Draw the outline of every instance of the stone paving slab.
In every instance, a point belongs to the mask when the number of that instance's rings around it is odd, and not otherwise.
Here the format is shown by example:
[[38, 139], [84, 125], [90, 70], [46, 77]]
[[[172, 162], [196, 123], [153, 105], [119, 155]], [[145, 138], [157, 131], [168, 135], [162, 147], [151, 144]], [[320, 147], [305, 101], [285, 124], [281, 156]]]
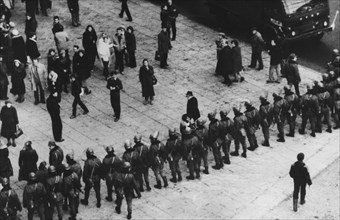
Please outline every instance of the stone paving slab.
[[[137, 133], [144, 135], [143, 141], [148, 143], [148, 136], [156, 130], [160, 131], [162, 140], [167, 139], [167, 128], [179, 127], [181, 115], [185, 112], [186, 104], [185, 94], [187, 90], [192, 90], [199, 101], [202, 118], [206, 119], [208, 112], [215, 110], [219, 111], [236, 104], [246, 98], [259, 105], [258, 97], [267, 89], [270, 93], [279, 91], [285, 83], [267, 85], [269, 55], [264, 53], [265, 70], [259, 71], [247, 69], [244, 74], [246, 79], [244, 83], [231, 85], [230, 89], [221, 83], [222, 78], [214, 76], [216, 61], [216, 50], [214, 40], [217, 33], [211, 29], [190, 20], [180, 15], [178, 19], [178, 36], [169, 55], [170, 68], [166, 70], [159, 69], [159, 63], [153, 60], [157, 44], [157, 35], [160, 30], [159, 8], [146, 0], [133, 0], [128, 2], [134, 21], [129, 23], [117, 16], [120, 10], [120, 2], [104, 0], [99, 1], [87, 0], [80, 1], [80, 17], [83, 25], [78, 28], [70, 27], [70, 17], [66, 1], [53, 1], [53, 8], [48, 17], [38, 16], [38, 45], [43, 57], [42, 62], [46, 63], [45, 57], [48, 49], [54, 47], [53, 37], [51, 31], [53, 15], [59, 15], [66, 31], [71, 35], [71, 45], [76, 44], [81, 45], [81, 36], [87, 24], [92, 24], [99, 35], [103, 30], [112, 35], [121, 24], [134, 26], [137, 42], [136, 62], [140, 65], [142, 58], [149, 58], [159, 83], [155, 86], [156, 98], [153, 106], [142, 104], [141, 89], [138, 79], [139, 66], [135, 69], [126, 68], [124, 76], [120, 76], [125, 90], [121, 95], [122, 115], [120, 122], [113, 122], [113, 113], [109, 101], [109, 94], [103, 77], [101, 64], [97, 61], [95, 72], [88, 82], [93, 94], [82, 98], [91, 112], [84, 117], [78, 108], [78, 118], [70, 120], [73, 97], [69, 94], [62, 93], [61, 112], [64, 127], [63, 134], [65, 141], [59, 145], [64, 149], [65, 154], [74, 151], [76, 158], [83, 164], [86, 147], [93, 147], [100, 160], [105, 156], [104, 146], [113, 145], [117, 154], [121, 155], [124, 150], [123, 143], [125, 139], [131, 139]], [[224, 219], [233, 218], [240, 219], [261, 218], [265, 212], [278, 204], [292, 193], [292, 182], [288, 175], [289, 167], [295, 160], [297, 154], [303, 150], [313, 178], [339, 156], [339, 132], [317, 134], [317, 138], [312, 138], [308, 135], [298, 135], [293, 139], [287, 139], [285, 144], [275, 142], [277, 132], [274, 126], [271, 130], [272, 148], [260, 148], [254, 152], [249, 152], [247, 160], [241, 157], [231, 157], [232, 164], [219, 171], [212, 170], [210, 175], [202, 175], [201, 180], [187, 181], [170, 185], [165, 189], [142, 193], [142, 198], [133, 202], [133, 216], [137, 219]], [[18, 140], [18, 148], [10, 148], [10, 156], [14, 169], [13, 186], [21, 197], [24, 182], [16, 182], [18, 169], [17, 161], [20, 149], [27, 140], [33, 140], [33, 146], [39, 152], [39, 161], [48, 160], [47, 142], [52, 139], [51, 124], [45, 105], [34, 106], [30, 85], [26, 82], [27, 89], [26, 100], [23, 104], [14, 104], [18, 112], [20, 124], [25, 133]], [[103, 201], [101, 209], [95, 208], [94, 193], [91, 192], [89, 207], [80, 206], [79, 219], [125, 219], [126, 206], [123, 202], [123, 214], [117, 215], [114, 211], [114, 204]], [[24, 31], [24, 5], [18, 2], [12, 12], [14, 20], [20, 33]], [[321, 78], [321, 74], [301, 65], [302, 93], [307, 83]], [[248, 43], [240, 42], [242, 50], [244, 66], [248, 65], [251, 51]], [[256, 132], [259, 143], [264, 139], [260, 130]], [[185, 171], [183, 176], [187, 176], [185, 162], [181, 161], [181, 169]], [[106, 186], [102, 182], [102, 201], [106, 193]], [[153, 174], [151, 174], [151, 184], [155, 183]], [[23, 211], [21, 214], [24, 220], [27, 212]], [[167, 163], [166, 175], [170, 176]], [[212, 164], [212, 152], [209, 158]]]

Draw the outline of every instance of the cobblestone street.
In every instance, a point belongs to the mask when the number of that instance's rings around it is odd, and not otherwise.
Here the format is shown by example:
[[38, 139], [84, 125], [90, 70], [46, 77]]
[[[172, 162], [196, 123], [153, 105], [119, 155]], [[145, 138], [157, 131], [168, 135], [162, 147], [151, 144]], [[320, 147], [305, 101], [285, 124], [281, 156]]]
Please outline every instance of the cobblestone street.
[[[125, 89], [121, 96], [122, 115], [118, 122], [114, 122], [109, 93], [100, 62], [96, 61], [95, 71], [88, 83], [93, 93], [82, 98], [90, 112], [84, 116], [79, 108], [76, 119], [70, 119], [73, 97], [69, 94], [62, 93], [61, 116], [63, 123], [63, 137], [65, 141], [60, 144], [65, 154], [74, 151], [76, 159], [83, 163], [86, 148], [92, 147], [98, 157], [102, 160], [106, 153], [104, 147], [108, 145], [114, 146], [116, 154], [121, 155], [124, 151], [123, 142], [138, 133], [143, 135], [143, 142], [149, 143], [148, 136], [155, 131], [160, 131], [161, 140], [167, 140], [168, 128], [179, 128], [181, 116], [186, 110], [186, 100], [185, 95], [188, 90], [192, 91], [198, 100], [202, 118], [207, 119], [208, 112], [230, 108], [247, 98], [253, 102], [255, 107], [259, 106], [259, 96], [268, 90], [270, 102], [272, 92], [277, 92], [286, 84], [285, 79], [279, 84], [265, 84], [268, 77], [269, 55], [264, 53], [265, 68], [260, 71], [246, 69], [244, 82], [228, 87], [222, 83], [222, 78], [214, 76], [216, 62], [215, 31], [179, 15], [177, 23], [177, 40], [172, 42], [173, 49], [169, 52], [169, 69], [159, 69], [159, 62], [154, 61], [154, 54], [157, 48], [157, 35], [160, 31], [161, 23], [159, 17], [160, 8], [145, 0], [129, 0], [129, 6], [134, 22], [127, 22], [119, 17], [120, 1], [98, 0], [79, 0], [81, 27], [71, 27], [71, 19], [66, 0], [55, 0], [48, 17], [37, 16], [38, 24], [37, 32], [39, 49], [45, 64], [48, 49], [55, 47], [51, 29], [54, 15], [59, 15], [62, 23], [71, 38], [70, 46], [77, 44], [81, 46], [81, 37], [87, 25], [91, 24], [96, 30], [98, 36], [104, 31], [112, 35], [122, 23], [126, 27], [130, 25], [134, 28], [137, 41], [137, 68], [133, 69], [125, 67], [124, 75], [119, 75]], [[287, 217], [284, 212], [293, 213], [290, 199], [293, 189], [293, 182], [288, 173], [292, 163], [296, 161], [296, 155], [303, 151], [314, 183], [307, 192], [307, 208], [313, 204], [323, 205], [313, 193], [316, 193], [318, 182], [322, 182], [322, 171], [335, 161], [339, 161], [339, 129], [330, 134], [325, 131], [313, 138], [309, 135], [308, 126], [306, 135], [300, 135], [296, 132], [295, 138], [287, 138], [285, 143], [276, 142], [277, 126], [271, 128], [271, 148], [265, 148], [261, 146], [254, 152], [248, 151], [248, 157], [231, 157], [231, 164], [218, 171], [212, 169], [209, 175], [202, 175], [200, 180], [184, 181], [176, 184], [170, 183], [168, 188], [159, 190], [152, 187], [152, 191], [143, 193], [142, 198], [133, 200], [133, 219], [251, 219], [270, 218], [281, 219]], [[25, 134], [17, 140], [18, 147], [9, 149], [15, 176], [11, 179], [13, 188], [17, 190], [21, 199], [25, 181], [17, 182], [19, 152], [26, 141], [31, 140], [39, 155], [39, 161], [48, 160], [48, 141], [53, 139], [51, 127], [51, 120], [44, 104], [34, 105], [33, 92], [26, 78], [26, 101], [21, 104], [14, 102], [14, 97], [10, 94], [10, 99], [18, 111], [19, 123]], [[118, 215], [114, 210], [115, 204], [105, 201], [106, 187], [102, 180], [102, 208], [96, 208], [94, 192], [91, 192], [89, 206], [80, 205], [77, 219], [126, 219], [126, 203], [122, 207], [122, 214]], [[138, 75], [139, 68], [143, 58], [149, 58], [159, 83], [155, 86], [155, 98], [154, 105], [144, 105]], [[23, 36], [25, 8], [22, 2], [17, 0], [11, 17], [19, 31]], [[320, 73], [300, 65], [302, 95], [306, 90], [306, 84], [322, 78]], [[249, 66], [251, 47], [244, 42], [240, 42], [243, 58], [243, 66]], [[332, 215], [339, 217], [339, 191], [334, 193], [325, 193], [326, 196], [335, 196], [329, 200], [338, 204], [332, 204]], [[311, 219], [310, 213], [301, 214], [299, 209], [298, 219]], [[259, 144], [263, 141], [262, 130], [257, 130], [257, 137]], [[339, 166], [333, 166], [332, 170], [339, 177]], [[271, 209], [282, 205], [286, 209], [277, 211]], [[181, 168], [187, 173], [185, 162], [181, 161]], [[22, 219], [26, 219], [26, 210], [20, 213]], [[316, 213], [319, 218], [325, 217], [327, 213]], [[170, 177], [168, 164], [166, 164], [167, 177]], [[151, 184], [156, 183], [152, 173]], [[212, 152], [209, 158], [213, 166]], [[298, 128], [302, 120], [298, 119]], [[232, 111], [228, 117], [233, 118]], [[327, 191], [336, 189], [330, 187]]]

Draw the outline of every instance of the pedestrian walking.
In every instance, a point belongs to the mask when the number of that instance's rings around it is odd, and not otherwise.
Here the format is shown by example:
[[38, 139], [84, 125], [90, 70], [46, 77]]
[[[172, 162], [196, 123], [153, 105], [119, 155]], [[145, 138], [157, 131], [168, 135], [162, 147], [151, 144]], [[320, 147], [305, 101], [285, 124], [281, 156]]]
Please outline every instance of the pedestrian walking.
[[79, 72], [78, 74], [79, 69], [78, 69], [80, 64], [79, 47], [78, 45], [74, 45], [73, 48], [73, 50], [74, 54], [73, 52], [72, 65], [72, 72], [75, 76], [79, 77]]
[[269, 129], [271, 125], [273, 122], [273, 106], [267, 99], [267, 94], [263, 96], [260, 96], [260, 100], [261, 104], [259, 108], [260, 122], [260, 123], [264, 137], [264, 142], [262, 142], [262, 146], [270, 147], [269, 136]]
[[251, 42], [251, 47], [252, 51], [251, 58], [251, 64], [247, 67], [254, 68], [255, 68], [258, 62], [259, 65], [257, 69], [258, 70], [262, 70], [263, 68], [262, 52], [265, 42], [262, 37], [261, 33], [256, 29], [258, 28], [252, 28], [251, 33], [252, 31]]
[[105, 32], [104, 34], [103, 32], [102, 37], [100, 37], [97, 43], [97, 52], [100, 59], [102, 63], [103, 67], [103, 75], [107, 78], [109, 75], [109, 68], [111, 61], [111, 56], [112, 56], [111, 52], [111, 48], [113, 47], [117, 47], [118, 46], [112, 43], [110, 38], [109, 38]]
[[13, 56], [14, 60], [18, 59], [21, 63], [26, 64], [27, 60], [26, 47], [25, 42], [22, 36], [20, 35], [18, 30], [17, 29], [13, 29], [12, 32], [12, 40], [13, 52]]
[[64, 158], [64, 154], [62, 148], [59, 146], [53, 141], [49, 141], [48, 143], [49, 151], [50, 149], [49, 156], [49, 164], [50, 166], [54, 166], [55, 169], [58, 174], [61, 174], [63, 170], [63, 165], [62, 163]]
[[28, 180], [29, 173], [33, 172], [34, 174], [37, 170], [38, 155], [36, 151], [36, 150], [32, 148], [32, 142], [30, 141], [26, 141], [23, 148], [20, 152], [18, 161], [19, 165], [19, 181], [24, 180]]
[[[167, 9], [169, 14], [169, 18], [171, 29], [172, 34], [171, 39], [172, 41], [176, 40], [176, 35], [177, 31], [176, 24], [176, 20], [178, 16], [178, 11], [176, 7], [173, 3], [172, 0], [168, 0], [167, 3]], [[170, 36], [170, 31], [169, 33], [169, 38]]]
[[87, 57], [84, 51], [85, 50], [79, 50], [79, 57], [80, 57], [79, 61], [79, 65], [77, 68], [77, 72], [79, 79], [80, 81], [81, 79], [81, 85], [84, 90], [84, 93], [87, 95], [91, 94], [92, 91], [88, 88], [87, 80], [91, 77], [91, 69], [90, 69]]
[[40, 182], [37, 181], [37, 177], [35, 173], [34, 174], [33, 172], [29, 174], [29, 179], [25, 187], [24, 186], [23, 199], [23, 207], [27, 209], [28, 210], [27, 217], [28, 220], [33, 220], [34, 214], [36, 212], [38, 213], [40, 220], [42, 220], [46, 219], [45, 216], [45, 212], [46, 198], [47, 194], [45, 186]]
[[85, 56], [86, 54], [89, 63], [89, 67], [91, 71], [93, 71], [95, 60], [95, 58], [98, 56], [97, 51], [97, 45], [96, 47], [97, 41], [97, 35], [95, 30], [92, 25], [88, 25], [86, 28], [84, 33], [83, 34], [82, 41], [83, 47], [85, 51]]
[[62, 193], [63, 191], [62, 186], [62, 182], [63, 178], [59, 175], [55, 166], [51, 165], [48, 168], [48, 170], [49, 176], [46, 181], [47, 202], [46, 211], [46, 219], [54, 220], [53, 219], [54, 210], [56, 209], [58, 214], [58, 218], [59, 220], [63, 219], [63, 209], [62, 211], [63, 199], [64, 199]]
[[17, 211], [21, 212], [22, 208], [21, 203], [17, 194], [15, 190], [11, 188], [10, 184], [10, 180], [7, 178], [3, 178], [2, 183], [3, 188], [1, 189], [0, 196], [0, 218], [5, 220], [9, 219], [7, 220], [17, 219]]
[[67, 0], [68, 7], [71, 14], [72, 24], [75, 27], [77, 27], [81, 25], [79, 21], [79, 1], [77, 0]]
[[35, 18], [35, 16], [30, 15], [32, 14], [28, 14], [26, 15], [25, 26], [25, 32], [24, 30], [26, 37], [26, 39], [30, 38], [32, 35], [36, 35], [36, 31], [38, 26], [38, 24]]
[[127, 17], [126, 21], [132, 22], [130, 21], [132, 21], [132, 17], [129, 10], [127, 2], [129, 0], [119, 0], [122, 2], [121, 6], [121, 10], [119, 14], [119, 17], [122, 18], [123, 18], [124, 12], [125, 12]]
[[118, 77], [118, 73], [114, 71], [113, 71], [110, 78], [108, 78], [107, 84], [106, 88], [110, 90], [110, 102], [114, 112], [114, 117], [115, 117], [114, 121], [117, 122], [120, 118], [121, 111], [120, 100], [120, 92], [123, 88], [122, 82], [121, 81]]
[[187, 107], [186, 114], [195, 121], [200, 117], [200, 111], [199, 111], [197, 98], [193, 95], [192, 91], [187, 91], [186, 96], [187, 100]]
[[148, 103], [152, 105], [155, 94], [153, 84], [154, 76], [154, 72], [153, 67], [149, 65], [149, 63], [148, 59], [143, 59], [143, 64], [140, 68], [139, 73], [139, 80], [141, 84], [142, 90], [142, 95], [145, 99], [144, 104], [147, 105]]
[[297, 56], [293, 53], [289, 55], [288, 62], [284, 68], [284, 74], [287, 80], [287, 82], [290, 87], [294, 86], [296, 95], [300, 97], [299, 86], [301, 79], [299, 72], [299, 70], [297, 60]]
[[94, 153], [93, 149], [89, 148], [86, 151], [86, 156], [87, 158], [84, 165], [83, 180], [85, 184], [85, 195], [84, 199], [81, 199], [80, 202], [84, 205], [88, 205], [88, 200], [90, 193], [91, 188], [93, 187], [95, 191], [97, 201], [96, 205], [97, 209], [101, 207], [101, 203], [100, 184], [100, 179], [101, 179], [103, 175], [102, 170], [102, 164], [100, 160], [94, 155]]
[[130, 68], [134, 68], [137, 66], [136, 61], [135, 53], [136, 51], [136, 38], [134, 32], [134, 28], [131, 26], [129, 26], [128, 25], [127, 30], [125, 33], [126, 43], [126, 47], [128, 55], [128, 65]]
[[117, 33], [113, 36], [113, 43], [118, 46], [115, 46], [114, 48], [116, 60], [115, 65], [115, 70], [120, 73], [123, 74], [124, 74], [124, 57], [126, 49], [126, 42], [124, 33], [125, 31], [124, 27], [120, 27], [116, 29]]
[[83, 115], [85, 115], [89, 113], [89, 111], [85, 104], [82, 101], [80, 97], [83, 93], [82, 89], [81, 88], [81, 83], [77, 78], [77, 77], [73, 75], [70, 77], [71, 81], [71, 86], [72, 88], [71, 93], [74, 97], [74, 99], [72, 105], [72, 114], [70, 118], [71, 119], [77, 118], [76, 117], [77, 105], [79, 105], [83, 110]]
[[167, 28], [166, 26], [162, 26], [162, 30], [161, 31], [158, 35], [158, 51], [160, 54], [160, 67], [165, 70], [168, 65], [167, 61], [168, 57], [169, 50], [173, 49], [172, 48], [172, 47], [169, 35], [168, 36]]
[[1, 136], [5, 137], [7, 140], [7, 146], [11, 146], [16, 147], [15, 136], [15, 134], [19, 126], [19, 122], [17, 113], [16, 109], [12, 104], [9, 100], [5, 101], [5, 106], [2, 107], [0, 115], [0, 120], [2, 121], [1, 132]]
[[154, 173], [156, 180], [157, 184], [153, 186], [156, 187], [154, 188], [160, 189], [162, 188], [161, 181], [161, 177], [162, 179], [164, 184], [164, 188], [168, 186], [168, 182], [166, 177], [164, 174], [164, 164], [166, 157], [165, 145], [158, 140], [159, 133], [158, 131], [151, 135], [150, 136], [151, 145], [149, 149], [150, 153], [151, 167]]
[[1, 54], [0, 56], [0, 100], [8, 100], [8, 95], [7, 97], [8, 91], [8, 86], [9, 82], [8, 80], [7, 73], [5, 65], [3, 61], [3, 58]]
[[9, 179], [12, 175], [13, 177], [13, 170], [11, 162], [9, 158], [9, 153], [8, 146], [6, 146], [1, 140], [0, 143], [0, 180], [2, 180], [3, 178], [7, 178]]
[[34, 33], [34, 35], [30, 35], [26, 42], [26, 46], [27, 56], [32, 60], [40, 58], [40, 53], [37, 44], [37, 37]]
[[31, 83], [32, 89], [34, 92], [34, 96], [35, 100], [34, 104], [37, 105], [40, 103], [45, 103], [45, 94], [44, 90], [48, 87], [47, 82], [47, 73], [45, 65], [39, 62], [37, 58], [32, 59], [33, 63], [28, 65], [27, 69], [28, 75], [28, 79]]
[[[267, 83], [280, 83], [281, 80], [279, 68], [282, 61], [282, 49], [279, 45], [275, 44], [277, 43], [273, 40], [272, 39], [269, 51], [270, 59], [269, 77], [267, 81]], [[273, 75], [276, 74], [276, 77]]]
[[306, 184], [311, 185], [312, 185], [312, 183], [308, 169], [308, 168], [303, 161], [304, 159], [304, 154], [300, 152], [297, 156], [298, 161], [291, 165], [290, 171], [289, 173], [292, 178], [293, 178], [294, 182], [293, 203], [293, 210], [296, 212], [298, 208], [297, 203], [298, 203], [299, 193], [300, 191], [300, 203], [301, 205], [305, 204], [306, 188]]
[[[139, 155], [136, 161], [136, 177], [137, 181], [139, 184], [139, 188], [140, 192], [144, 192], [144, 188], [143, 186], [145, 181], [146, 189], [147, 191], [151, 191], [150, 185], [149, 182], [149, 170], [150, 162], [149, 153], [149, 149], [146, 145], [142, 143], [142, 136], [140, 135], [136, 135], [134, 136], [134, 140], [135, 146], [134, 144], [133, 148], [136, 152], [138, 156]], [[144, 182], [143, 180], [144, 177]]]
[[55, 90], [54, 92], [50, 94], [46, 101], [47, 109], [50, 115], [52, 122], [52, 128], [54, 139], [55, 141], [60, 142], [64, 141], [64, 139], [62, 137], [62, 122], [60, 116], [60, 107], [58, 99], [58, 94]]

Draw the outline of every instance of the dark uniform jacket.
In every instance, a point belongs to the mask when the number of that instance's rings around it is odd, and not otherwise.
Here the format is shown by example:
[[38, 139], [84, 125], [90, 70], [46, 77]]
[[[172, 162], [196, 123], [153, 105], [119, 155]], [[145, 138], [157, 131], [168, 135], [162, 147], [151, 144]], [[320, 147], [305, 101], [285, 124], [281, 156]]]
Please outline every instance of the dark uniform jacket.
[[171, 20], [175, 20], [178, 16], [178, 11], [175, 5], [173, 4], [171, 5], [167, 4], [167, 8], [168, 8], [167, 10], [169, 14], [169, 19]]
[[73, 74], [75, 74], [78, 78], [79, 76], [79, 72], [78, 74], [80, 63], [81, 57], [79, 55], [79, 51], [75, 53], [73, 57], [72, 64], [72, 68]]
[[122, 158], [125, 162], [129, 162], [131, 165], [131, 169], [134, 171], [136, 167], [135, 161], [136, 162], [138, 156], [134, 149], [132, 147], [131, 149], [127, 149], [123, 154]]
[[173, 138], [169, 138], [166, 143], [165, 148], [166, 148], [167, 160], [172, 162], [173, 161], [177, 161], [181, 159], [183, 155], [182, 142], [178, 134]]
[[27, 180], [29, 173], [34, 172], [34, 174], [37, 170], [37, 166], [38, 156], [35, 150], [31, 148], [27, 148], [20, 151], [19, 160], [19, 164], [22, 180]]
[[82, 176], [83, 171], [82, 170], [81, 166], [77, 161], [73, 160], [71, 161], [68, 162], [68, 163], [70, 167], [70, 170], [77, 174], [79, 182], [79, 186], [80, 184], [80, 179]]
[[59, 202], [63, 200], [63, 198], [62, 191], [63, 193], [62, 186], [62, 177], [58, 175], [54, 175], [56, 176], [50, 176], [46, 181], [47, 201], [48, 199], [49, 206], [55, 205], [56, 202]]
[[259, 112], [255, 107], [251, 106], [244, 113], [247, 118], [248, 130], [251, 134], [254, 134], [255, 132], [259, 127], [260, 121], [260, 117]]
[[208, 139], [208, 129], [204, 126], [198, 126], [196, 130], [195, 129], [194, 133], [198, 138], [199, 139], [202, 146], [203, 150], [208, 150], [208, 143], [207, 145]]
[[157, 140], [155, 143], [152, 143], [149, 149], [150, 158], [151, 166], [153, 167], [157, 167], [164, 164], [164, 162], [166, 158], [166, 152], [164, 144]]
[[62, 192], [63, 196], [67, 197], [76, 198], [79, 194], [80, 189], [81, 187], [80, 183], [80, 179], [76, 173], [71, 170], [69, 171], [71, 172], [65, 172], [63, 177], [62, 184]]
[[321, 91], [320, 89], [316, 95], [318, 98], [319, 104], [322, 110], [323, 109], [329, 108], [329, 106], [332, 106], [331, 102], [332, 100], [330, 94], [327, 90], [323, 89], [321, 89]]
[[9, 186], [6, 186], [1, 190], [0, 195], [0, 219], [3, 219], [4, 215], [3, 211], [6, 211], [9, 215], [9, 216], [13, 215], [16, 211], [21, 211], [22, 209], [21, 203], [15, 190], [10, 188]]
[[85, 162], [83, 172], [83, 182], [87, 183], [88, 182], [94, 182], [99, 181], [103, 174], [102, 171], [102, 164], [100, 160], [95, 156], [90, 156]]
[[25, 42], [22, 36], [20, 35], [15, 35], [17, 36], [13, 36], [12, 39], [13, 56], [14, 60], [17, 59], [23, 64], [26, 64], [27, 61], [26, 48]]
[[261, 121], [261, 125], [264, 126], [270, 126], [272, 124], [273, 120], [273, 105], [267, 101], [266, 102], [260, 105], [259, 112], [260, 117]]
[[248, 130], [248, 122], [247, 118], [244, 114], [240, 113], [236, 114], [235, 115], [234, 120], [235, 136], [240, 137], [245, 137], [246, 133], [246, 130]]
[[185, 159], [188, 160], [193, 160], [195, 157], [196, 159], [200, 158], [203, 152], [202, 144], [201, 143], [198, 137], [193, 134], [188, 134], [190, 135], [184, 135], [182, 141], [182, 146], [185, 150], [186, 152]]
[[33, 204], [36, 206], [40, 204], [45, 203], [47, 194], [46, 190], [43, 184], [39, 182], [37, 183], [32, 183], [30, 182], [25, 186], [23, 194], [23, 207], [28, 208], [26, 209], [31, 209]]
[[263, 49], [263, 47], [265, 43], [263, 39], [261, 34], [258, 32], [256, 32], [256, 33], [252, 35], [251, 40], [251, 46], [253, 51], [256, 51], [261, 52]]
[[227, 117], [228, 118], [222, 119], [221, 119], [219, 128], [220, 132], [220, 137], [221, 141], [231, 141], [234, 135], [234, 123], [231, 119]]
[[295, 163], [291, 165], [291, 168], [289, 174], [294, 180], [294, 182], [301, 183], [299, 184], [304, 184], [306, 183], [310, 185], [312, 184], [312, 183], [309, 172], [307, 167], [304, 163], [300, 161], [296, 161]]
[[149, 152], [149, 148], [145, 145], [143, 143], [139, 142], [140, 143], [136, 143], [133, 148], [138, 156], [137, 160], [136, 161], [137, 170], [141, 170], [146, 168], [150, 166]]
[[192, 118], [196, 121], [200, 116], [200, 114], [198, 106], [198, 102], [196, 97], [191, 97], [187, 102], [187, 115]]
[[301, 82], [301, 80], [300, 76], [297, 62], [292, 60], [289, 60], [287, 65], [286, 72], [286, 78], [289, 84], [290, 83], [297, 83]]
[[334, 90], [333, 98], [334, 104], [335, 109], [340, 109], [340, 85], [338, 85]]
[[287, 101], [288, 105], [288, 112], [286, 112], [292, 116], [294, 116], [298, 114], [299, 110], [299, 97], [294, 93], [290, 91], [286, 94], [285, 95], [284, 99]]
[[115, 173], [114, 179], [116, 180], [115, 185], [118, 189], [119, 192], [119, 189], [123, 189], [123, 191], [126, 196], [130, 196], [134, 194], [134, 192], [136, 192], [138, 197], [142, 196], [141, 195], [139, 189], [139, 188], [133, 175], [134, 174], [128, 173]]
[[49, 155], [49, 164], [55, 166], [56, 170], [57, 169], [61, 166], [62, 166], [62, 164], [64, 157], [63, 151], [59, 146], [55, 146], [54, 148], [50, 150]]
[[219, 126], [220, 128], [220, 124], [219, 120], [215, 119], [214, 119], [210, 122], [209, 126], [208, 135], [207, 144], [210, 146], [212, 146], [216, 141], [218, 139], [220, 135], [220, 131]]
[[279, 97], [275, 100], [274, 98], [273, 112], [276, 124], [277, 123], [278, 123], [285, 120], [289, 107], [289, 105], [286, 99], [281, 98], [283, 97]]
[[319, 104], [318, 98], [316, 95], [312, 94], [309, 92], [308, 92], [302, 96], [300, 100], [300, 106], [303, 115], [308, 116], [314, 117], [318, 114], [319, 114], [321, 110]]
[[170, 24], [171, 26], [170, 21], [169, 14], [168, 10], [164, 10], [163, 7], [160, 13], [161, 25], [161, 27], [170, 28]]
[[119, 157], [113, 154], [109, 154], [105, 156], [102, 163], [103, 168], [103, 172], [105, 175], [106, 179], [110, 178], [111, 180], [113, 172], [121, 172], [123, 162], [122, 161]]

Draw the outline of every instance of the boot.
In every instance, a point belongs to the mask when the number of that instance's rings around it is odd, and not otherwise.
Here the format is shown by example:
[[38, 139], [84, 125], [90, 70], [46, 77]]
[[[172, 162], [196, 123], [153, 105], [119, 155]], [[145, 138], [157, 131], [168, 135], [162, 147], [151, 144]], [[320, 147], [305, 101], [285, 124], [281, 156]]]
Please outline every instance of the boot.
[[14, 137], [12, 140], [12, 146], [15, 147], [16, 147], [16, 143]]
[[205, 170], [202, 172], [205, 174], [209, 174], [208, 166], [205, 166]]
[[222, 161], [226, 164], [230, 164], [230, 160], [229, 157], [224, 157], [226, 158]]
[[196, 173], [196, 178], [199, 179], [200, 177], [200, 172], [198, 170]]
[[251, 146], [247, 148], [248, 150], [253, 151], [257, 148], [255, 146]]
[[195, 178], [193, 174], [191, 174], [185, 178], [188, 180], [194, 180]]
[[34, 98], [35, 100], [34, 105], [38, 105], [39, 103], [39, 96], [38, 91], [34, 91]]
[[305, 199], [302, 199], [301, 197], [300, 203], [301, 205], [305, 204]]
[[127, 219], [131, 219], [132, 217], [132, 213], [130, 211], [127, 216]]
[[112, 196], [106, 196], [105, 199], [110, 202], [112, 202], [113, 201]]
[[158, 180], [156, 185], [154, 185], [155, 188], [160, 189], [162, 188], [161, 182], [162, 181]]
[[237, 151], [235, 151], [229, 154], [232, 156], [239, 156], [239, 153]]
[[311, 134], [309, 134], [313, 137], [317, 136], [315, 135], [315, 131], [311, 131], [313, 132]]
[[334, 127], [333, 128], [333, 129], [337, 130], [336, 129], [340, 128], [340, 123], [338, 124]]
[[220, 165], [216, 164], [217, 165], [212, 166], [213, 169], [218, 170], [221, 168]]
[[84, 90], [85, 94], [87, 95], [91, 94], [92, 91], [87, 88], [89, 87], [85, 87]]
[[140, 189], [140, 192], [144, 192], [143, 184], [142, 186], [141, 184], [139, 191]]
[[80, 203], [84, 205], [88, 205], [88, 199], [84, 199], [86, 198], [82, 199], [81, 198]]
[[99, 208], [101, 207], [101, 203], [100, 200], [97, 200], [96, 207]]
[[299, 134], [303, 135], [304, 133], [305, 135], [305, 131], [301, 129], [299, 129]]
[[247, 158], [246, 152], [243, 152], [241, 155], [242, 157]]
[[147, 191], [151, 191], [151, 186], [150, 188], [149, 183], [146, 183], [146, 185]]
[[164, 187], [167, 187], [168, 186], [168, 182], [166, 177], [163, 177]]
[[327, 130], [325, 130], [329, 133], [332, 133], [332, 129], [331, 126], [328, 126]]
[[178, 182], [182, 181], [182, 177], [180, 172], [176, 173], [178, 174]]
[[317, 128], [315, 131], [315, 132], [319, 133], [323, 133], [322, 132], [321, 128]]
[[281, 138], [277, 139], [277, 142], [285, 142], [285, 139], [283, 137], [279, 137]]
[[116, 206], [115, 211], [116, 211], [118, 215], [119, 213], [120, 215], [121, 211], [120, 207]]
[[294, 137], [294, 133], [291, 132], [287, 134], [285, 135], [289, 137]]
[[297, 205], [298, 199], [293, 199], [293, 209], [296, 213], [297, 211]]
[[270, 145], [268, 140], [265, 140], [262, 144], [262, 146], [269, 147]]
[[172, 178], [170, 180], [171, 182], [176, 183], [177, 183], [177, 179], [176, 174], [172, 174]]

